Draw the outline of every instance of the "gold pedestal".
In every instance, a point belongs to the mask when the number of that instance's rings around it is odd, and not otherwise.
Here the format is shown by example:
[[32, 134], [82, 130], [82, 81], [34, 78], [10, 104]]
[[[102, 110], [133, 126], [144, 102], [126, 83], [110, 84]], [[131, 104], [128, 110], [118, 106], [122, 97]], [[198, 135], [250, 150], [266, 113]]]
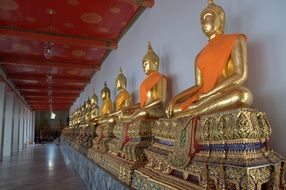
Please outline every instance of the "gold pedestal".
[[152, 127], [154, 124], [154, 120], [138, 120], [140, 121], [129, 122], [125, 122], [118, 126], [122, 127], [120, 131], [117, 126], [115, 129], [115, 135], [121, 134], [120, 138], [116, 137], [116, 136], [107, 143], [110, 147], [109, 146], [110, 151], [100, 155], [102, 157], [96, 157], [101, 159], [99, 162], [101, 166], [112, 173], [116, 176], [122, 181], [129, 185], [131, 184], [131, 180], [134, 170], [145, 165], [146, 161], [146, 157], [144, 153], [144, 149], [151, 145], [152, 137]]
[[150, 147], [145, 150], [148, 160], [148, 164], [134, 172], [132, 183], [132, 187], [136, 189], [152, 189], [156, 188], [165, 189], [245, 189], [283, 189], [285, 185], [284, 177], [285, 173], [285, 168], [284, 159], [279, 155], [271, 150], [268, 145], [268, 141], [271, 130], [267, 119], [264, 113], [251, 109], [242, 108], [223, 112], [217, 113], [194, 118], [185, 118], [177, 120], [161, 120], [157, 121], [153, 128], [154, 142]]

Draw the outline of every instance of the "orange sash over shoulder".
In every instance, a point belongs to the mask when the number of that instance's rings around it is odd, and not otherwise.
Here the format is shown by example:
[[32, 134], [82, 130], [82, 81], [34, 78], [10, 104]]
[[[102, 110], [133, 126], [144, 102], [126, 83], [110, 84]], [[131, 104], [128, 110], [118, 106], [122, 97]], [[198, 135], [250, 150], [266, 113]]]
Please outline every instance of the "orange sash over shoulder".
[[197, 100], [200, 94], [207, 93], [213, 89], [217, 83], [220, 77], [222, 76], [223, 70], [230, 56], [235, 41], [240, 35], [246, 37], [245, 35], [239, 34], [231, 34], [229, 35], [221, 34], [210, 40], [206, 46], [202, 50], [198, 56], [196, 64], [200, 71], [202, 76], [203, 82], [201, 89], [190, 99], [182, 103], [181, 103], [180, 107], [184, 110], [188, 108], [191, 104]]
[[102, 116], [107, 114], [109, 109], [111, 112], [112, 110], [112, 104], [111, 100], [108, 100], [104, 102], [101, 108], [101, 114]]
[[144, 107], [147, 100], [147, 92], [151, 90], [151, 88], [155, 86], [159, 81], [159, 80], [163, 78], [164, 76], [162, 75], [158, 72], [152, 72], [152, 73], [148, 75], [148, 76], [142, 83], [140, 87], [140, 106], [143, 107]]
[[118, 95], [116, 99], [115, 106], [116, 111], [117, 111], [122, 108], [123, 104], [124, 104], [125, 100], [129, 98], [129, 94], [126, 90], [122, 90], [124, 91], [121, 91]]

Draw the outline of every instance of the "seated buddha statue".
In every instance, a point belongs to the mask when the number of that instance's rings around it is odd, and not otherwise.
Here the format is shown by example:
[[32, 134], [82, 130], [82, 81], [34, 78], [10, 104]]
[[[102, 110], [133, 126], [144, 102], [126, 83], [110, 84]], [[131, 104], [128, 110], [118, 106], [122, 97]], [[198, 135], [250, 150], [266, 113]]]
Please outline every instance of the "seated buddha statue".
[[78, 122], [77, 120], [77, 124], [80, 124], [81, 120], [82, 112], [81, 113], [82, 109], [81, 110], [82, 106], [81, 106], [79, 107], [78, 107], [77, 111], [78, 109], [77, 113], [78, 113], [77, 118]]
[[75, 119], [76, 117], [75, 121], [76, 119], [75, 123], [76, 121], [76, 125], [80, 124], [81, 117], [80, 113], [81, 109], [81, 107], [80, 107], [76, 109], [76, 114]]
[[164, 110], [164, 104], [166, 100], [167, 86], [167, 80], [163, 75], [158, 72], [159, 64], [159, 59], [158, 55], [154, 52], [150, 42], [148, 44], [148, 50], [145, 56], [143, 57], [142, 64], [144, 72], [147, 76], [141, 84], [140, 89], [140, 103], [135, 104], [128, 107], [124, 108], [120, 114], [119, 119], [129, 121], [135, 120], [141, 118], [159, 118], [165, 115]]
[[91, 98], [91, 118], [92, 120], [98, 117], [99, 117], [100, 113], [100, 109], [98, 105], [98, 98], [95, 92], [94, 93], [94, 94]]
[[73, 122], [74, 120], [75, 112], [72, 112], [69, 116], [69, 125], [70, 127], [74, 126]]
[[91, 117], [91, 103], [89, 97], [87, 101], [86, 100], [85, 109], [85, 122], [86, 122], [90, 121]]
[[250, 91], [243, 86], [247, 78], [247, 40], [245, 35], [241, 34], [224, 34], [225, 18], [225, 11], [211, 0], [209, 0], [208, 6], [202, 11], [200, 19], [203, 33], [208, 37], [208, 42], [195, 59], [195, 85], [185, 90], [174, 97], [171, 100], [166, 111], [168, 116], [178, 118], [188, 116], [194, 116], [241, 107], [249, 107], [252, 103], [253, 97]]
[[106, 123], [106, 122], [110, 123], [114, 123], [123, 109], [131, 105], [131, 97], [129, 93], [126, 89], [127, 82], [127, 78], [124, 75], [120, 66], [120, 71], [116, 79], [115, 84], [116, 88], [118, 92], [114, 103], [115, 107], [115, 112], [111, 113], [108, 117], [104, 118], [99, 122], [102, 123]]
[[82, 124], [85, 120], [85, 108], [86, 102], [83, 102], [85, 103], [81, 106], [80, 111], [80, 121]]
[[110, 90], [107, 86], [106, 82], [104, 83], [104, 87], [101, 91], [102, 104], [101, 109], [101, 117], [105, 117], [112, 112], [112, 102], [110, 96]]

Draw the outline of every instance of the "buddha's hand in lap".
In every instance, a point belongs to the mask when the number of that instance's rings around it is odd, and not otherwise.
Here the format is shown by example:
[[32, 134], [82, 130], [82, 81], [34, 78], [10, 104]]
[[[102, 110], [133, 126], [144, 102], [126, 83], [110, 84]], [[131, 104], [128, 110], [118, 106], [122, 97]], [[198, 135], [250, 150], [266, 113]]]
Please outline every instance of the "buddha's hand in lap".
[[166, 111], [167, 117], [169, 118], [173, 116], [173, 112], [175, 103], [176, 102], [171, 100], [169, 103], [169, 104]]
[[124, 109], [119, 113], [118, 118], [118, 120], [121, 121], [123, 120], [124, 114]]

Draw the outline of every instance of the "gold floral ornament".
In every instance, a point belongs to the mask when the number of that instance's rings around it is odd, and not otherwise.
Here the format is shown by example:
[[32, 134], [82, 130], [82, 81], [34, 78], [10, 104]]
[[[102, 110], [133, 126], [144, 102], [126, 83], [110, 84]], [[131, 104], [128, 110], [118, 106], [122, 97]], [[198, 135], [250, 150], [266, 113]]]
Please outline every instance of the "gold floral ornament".
[[20, 7], [19, 6], [15, 0], [1, 0], [0, 3], [0, 9], [12, 11], [12, 10], [16, 10]]
[[110, 12], [114, 14], [117, 14], [121, 12], [121, 10], [119, 8], [115, 7], [114, 7], [110, 9]]
[[73, 28], [74, 26], [74, 24], [72, 23], [66, 23], [63, 25], [67, 28]]
[[72, 6], [78, 6], [80, 4], [79, 0], [68, 0], [68, 4]]
[[99, 31], [105, 33], [109, 32], [109, 29], [107, 28], [100, 28]]
[[33, 17], [25, 17], [25, 20], [28, 22], [32, 23], [36, 21], [37, 20]]
[[14, 50], [23, 51], [25, 52], [30, 50], [30, 47], [26, 45], [22, 44], [15, 43], [17, 44], [13, 44], [12, 46]]
[[101, 22], [102, 18], [101, 16], [95, 13], [85, 13], [81, 15], [81, 20], [86, 23], [91, 24], [95, 24]]
[[73, 52], [72, 50], [72, 55], [76, 56], [77, 57], [82, 57], [86, 55], [86, 52], [82, 50], [74, 50]]

